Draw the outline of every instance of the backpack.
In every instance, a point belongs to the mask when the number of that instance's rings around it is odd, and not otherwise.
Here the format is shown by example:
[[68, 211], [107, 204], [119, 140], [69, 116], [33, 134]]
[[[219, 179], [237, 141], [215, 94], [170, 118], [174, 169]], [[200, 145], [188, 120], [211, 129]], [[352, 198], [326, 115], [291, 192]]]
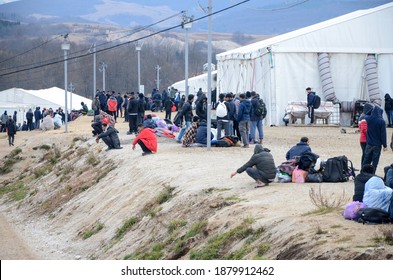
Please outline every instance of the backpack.
[[225, 101], [221, 102], [219, 101], [217, 106], [216, 109], [216, 116], [222, 118], [226, 116], [227, 116], [227, 108], [225, 104]]
[[239, 140], [237, 136], [231, 135], [227, 135], [222, 137], [218, 140], [224, 140], [230, 143], [231, 146], [236, 146], [236, 145]]
[[255, 109], [254, 114], [259, 117], [262, 117], [263, 120], [265, 118], [267, 113], [266, 106], [263, 100], [264, 99], [259, 98], [258, 101], [258, 105]]
[[319, 97], [316, 93], [315, 95], [313, 107], [314, 109], [318, 109], [319, 108], [321, 103], [321, 100], [320, 95]]
[[[344, 182], [348, 181], [350, 177], [354, 178], [355, 177], [355, 173], [352, 162], [348, 160], [346, 156], [338, 156], [340, 157], [336, 157], [330, 158], [325, 162], [323, 172], [322, 170], [323, 177], [323, 181], [326, 182]], [[350, 163], [350, 167], [349, 168], [348, 163]]]
[[359, 215], [358, 222], [363, 224], [368, 223], [373, 223], [377, 224], [386, 223], [391, 223], [391, 218], [390, 220], [389, 213], [380, 208], [364, 207], [359, 210]]
[[367, 206], [362, 202], [356, 201], [352, 201], [354, 202], [351, 202], [346, 205], [344, 210], [343, 213], [344, 218], [350, 220], [358, 220], [359, 216], [359, 212], [361, 208], [365, 208]]
[[216, 147], [231, 147], [232, 145], [229, 141], [224, 139], [219, 139], [221, 140], [217, 140], [215, 144]]

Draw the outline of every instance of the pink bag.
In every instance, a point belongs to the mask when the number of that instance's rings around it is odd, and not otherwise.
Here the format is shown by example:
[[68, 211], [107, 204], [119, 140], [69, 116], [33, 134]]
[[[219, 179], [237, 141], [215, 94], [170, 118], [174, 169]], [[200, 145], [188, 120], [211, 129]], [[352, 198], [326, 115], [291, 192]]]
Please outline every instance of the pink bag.
[[292, 173], [292, 182], [297, 183], [305, 183], [307, 175], [308, 172], [298, 168], [298, 166], [296, 166]]

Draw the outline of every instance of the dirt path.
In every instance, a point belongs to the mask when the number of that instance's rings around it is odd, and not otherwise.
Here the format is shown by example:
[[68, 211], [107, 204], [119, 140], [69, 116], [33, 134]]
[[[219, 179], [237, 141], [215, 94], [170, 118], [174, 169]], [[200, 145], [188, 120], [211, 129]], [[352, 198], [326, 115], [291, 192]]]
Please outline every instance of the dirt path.
[[39, 259], [38, 257], [27, 245], [14, 228], [7, 220], [4, 215], [0, 213], [0, 249], [1, 247], [0, 254], [0, 259], [5, 260], [30, 260]]

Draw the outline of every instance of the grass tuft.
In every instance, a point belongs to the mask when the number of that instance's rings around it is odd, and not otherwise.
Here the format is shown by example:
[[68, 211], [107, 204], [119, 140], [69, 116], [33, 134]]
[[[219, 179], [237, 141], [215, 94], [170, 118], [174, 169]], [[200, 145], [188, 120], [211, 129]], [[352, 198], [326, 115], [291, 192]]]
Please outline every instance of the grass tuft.
[[122, 226], [116, 230], [115, 239], [121, 239], [132, 227], [134, 225], [138, 222], [138, 219], [136, 217], [132, 217], [127, 220], [126, 220]]
[[100, 223], [98, 223], [92, 226], [92, 227], [82, 234], [82, 238], [85, 240], [89, 238], [93, 235], [99, 232], [100, 231], [104, 228], [104, 224]]

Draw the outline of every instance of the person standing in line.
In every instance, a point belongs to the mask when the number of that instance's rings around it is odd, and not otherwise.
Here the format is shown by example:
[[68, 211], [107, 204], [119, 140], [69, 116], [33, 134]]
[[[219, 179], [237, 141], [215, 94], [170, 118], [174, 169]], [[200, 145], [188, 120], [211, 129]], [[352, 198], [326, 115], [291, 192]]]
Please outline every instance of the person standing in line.
[[120, 92], [118, 92], [116, 97], [117, 101], [117, 113], [116, 111], [117, 117], [123, 117], [123, 106], [122, 106], [124, 101], [123, 97], [122, 97]]
[[256, 188], [267, 186], [273, 181], [276, 175], [276, 166], [272, 155], [269, 149], [265, 148], [260, 144], [256, 144], [254, 149], [254, 153], [249, 161], [235, 171], [231, 173], [231, 178], [238, 174], [242, 173], [242, 172], [246, 171], [249, 176], [254, 179], [257, 183]]
[[226, 101], [226, 95], [222, 93], [220, 94], [219, 95], [219, 100], [217, 104], [216, 110], [217, 128], [217, 139], [218, 141], [221, 137], [222, 130], [223, 128], [225, 132], [224, 136], [229, 134], [229, 115], [230, 107], [228, 103]]
[[92, 107], [91, 105], [93, 112], [94, 110], [94, 116], [99, 115], [100, 107], [100, 105], [99, 94], [97, 94], [96, 93], [95, 98], [92, 102]]
[[383, 151], [387, 151], [387, 146], [386, 123], [382, 117], [383, 111], [379, 106], [374, 106], [370, 116], [366, 116], [367, 128], [366, 140], [367, 142], [365, 152], [364, 160], [361, 165], [363, 165], [372, 163], [376, 172], [379, 161], [382, 147], [383, 147]]
[[17, 111], [14, 111], [14, 113], [12, 117], [16, 125], [17, 123]]
[[243, 94], [239, 94], [240, 102], [238, 109], [237, 119], [239, 124], [239, 128], [241, 136], [241, 140], [243, 144], [242, 148], [249, 148], [249, 137], [250, 123], [251, 103], [250, 101], [246, 99], [246, 95], [242, 93]]
[[254, 91], [252, 91], [251, 94], [251, 101], [252, 107], [250, 119], [251, 119], [251, 126], [250, 130], [251, 138], [251, 144], [255, 144], [257, 143], [256, 136], [256, 130], [258, 130], [258, 138], [259, 144], [262, 144], [263, 138], [264, 136], [262, 123], [264, 115], [258, 115], [258, 108], [260, 105], [260, 99], [258, 94]]
[[179, 117], [182, 118], [184, 117], [185, 123], [185, 127], [184, 127], [181, 129], [177, 139], [177, 142], [181, 143], [182, 138], [185, 132], [191, 124], [192, 123], [193, 115], [192, 108], [192, 104], [194, 100], [194, 96], [193, 94], [189, 94], [188, 96], [188, 100], [183, 106]]
[[9, 118], [6, 123], [6, 128], [8, 137], [9, 145], [10, 146], [14, 146], [14, 140], [16, 133], [16, 124], [13, 119], [12, 116], [9, 116]]
[[143, 124], [145, 115], [146, 104], [144, 95], [143, 93], [139, 93], [138, 96], [139, 97], [138, 102], [138, 119], [137, 124]]
[[133, 133], [138, 134], [137, 126], [138, 122], [138, 109], [139, 105], [138, 100], [136, 100], [134, 92], [133, 91], [130, 95], [130, 100], [129, 98], [127, 112], [129, 116], [129, 131], [126, 133], [129, 135]]
[[27, 124], [28, 124], [28, 128], [30, 131], [34, 129], [33, 124], [33, 117], [34, 115], [31, 108], [30, 108], [26, 114]]
[[361, 163], [361, 167], [364, 160], [365, 151], [367, 143], [367, 123], [365, 117], [370, 115], [373, 108], [373, 105], [370, 103], [366, 103], [363, 108], [363, 112], [360, 116], [359, 119], [358, 126], [360, 133], [360, 145], [362, 150]]
[[310, 123], [308, 124], [313, 124], [314, 122], [314, 108], [315, 96], [315, 92], [312, 91], [310, 87], [307, 87], [306, 90], [307, 96], [307, 100], [308, 116], [310, 119]]
[[5, 132], [6, 130], [6, 123], [8, 119], [7, 111], [5, 110], [3, 114], [1, 115], [0, 120], [1, 127], [0, 128], [0, 132]]
[[169, 96], [168, 96], [165, 101], [164, 103], [165, 113], [165, 119], [171, 120], [172, 107], [174, 104], [170, 98]]
[[234, 100], [233, 102], [233, 97], [232, 93], [227, 93], [226, 96], [227, 101], [226, 102], [228, 103], [229, 107], [230, 108], [228, 113], [229, 123], [229, 135], [234, 135], [234, 122], [236, 119], [236, 106]]
[[387, 92], [384, 97], [385, 103], [385, 107], [384, 105], [385, 112], [387, 116], [388, 123], [388, 127], [393, 127], [393, 100]]

